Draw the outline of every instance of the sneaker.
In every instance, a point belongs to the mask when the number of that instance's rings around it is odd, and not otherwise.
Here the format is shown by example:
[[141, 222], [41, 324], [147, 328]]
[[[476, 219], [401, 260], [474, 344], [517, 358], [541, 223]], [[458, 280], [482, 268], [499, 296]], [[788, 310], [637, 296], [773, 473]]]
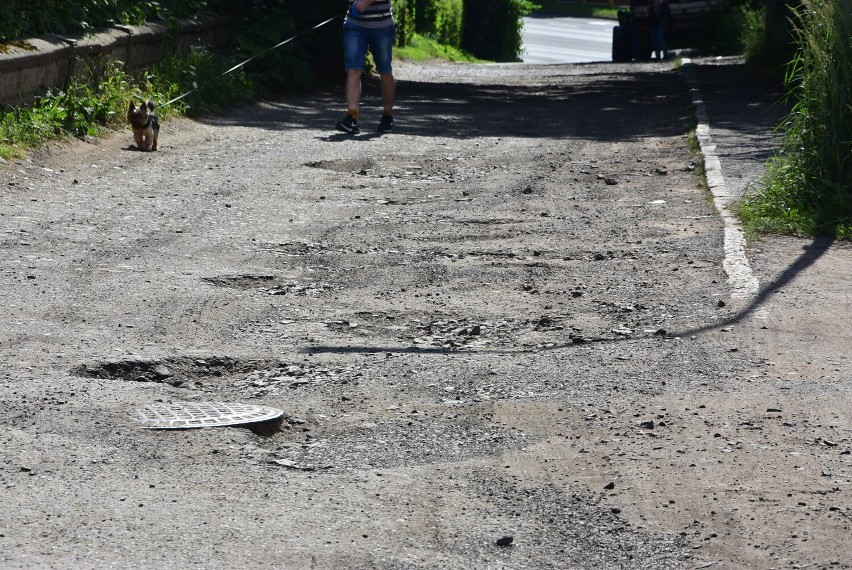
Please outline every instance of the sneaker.
[[391, 132], [393, 128], [393, 117], [389, 115], [383, 114], [380, 121], [378, 128], [378, 132], [385, 133]]
[[358, 121], [352, 116], [347, 114], [344, 118], [337, 122], [336, 126], [336, 130], [349, 134], [359, 134], [360, 130]]

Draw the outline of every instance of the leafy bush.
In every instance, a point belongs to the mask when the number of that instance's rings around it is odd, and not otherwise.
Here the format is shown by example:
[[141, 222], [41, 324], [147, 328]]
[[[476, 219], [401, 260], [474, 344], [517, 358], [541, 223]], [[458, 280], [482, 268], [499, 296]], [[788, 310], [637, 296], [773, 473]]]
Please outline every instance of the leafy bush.
[[232, 59], [200, 47], [193, 47], [185, 57], [170, 56], [153, 66], [149, 73], [145, 74], [144, 82], [134, 91], [139, 100], [152, 100], [162, 104], [192, 90], [197, 86], [198, 89], [176, 102], [172, 109], [163, 109], [164, 113], [178, 113], [193, 116], [205, 111], [224, 108], [252, 96], [255, 91], [255, 85], [242, 69], [223, 75], [224, 71], [231, 68], [234, 63]]
[[464, 5], [463, 0], [418, 0], [416, 4], [416, 29], [417, 33], [431, 37], [441, 43], [455, 47], [460, 47], [462, 38], [462, 29]]
[[767, 8], [765, 2], [743, 1], [719, 12], [722, 22], [716, 26], [723, 30], [731, 30], [726, 34], [720, 34], [724, 37], [722, 42], [717, 44], [718, 52], [739, 53], [743, 54], [747, 62], [780, 63], [790, 60], [794, 52], [791, 46], [790, 31], [788, 25], [789, 14], [787, 14], [783, 4], [776, 10], [776, 16], [770, 23], [769, 33], [767, 36]]
[[789, 23], [791, 15], [790, 0], [772, 1], [773, 10], [768, 10], [767, 0], [725, 0], [723, 9], [711, 12], [700, 20], [704, 33], [696, 34], [697, 38], [689, 37], [690, 47], [699, 47], [703, 51], [718, 55], [730, 54], [734, 55], [743, 54], [748, 62], [761, 62], [765, 64], [781, 64], [791, 59], [795, 51], [792, 41]]
[[765, 7], [752, 7], [746, 5], [739, 7], [740, 17], [740, 32], [739, 37], [744, 57], [747, 62], [754, 62], [763, 58], [765, 50], [764, 44], [766, 27], [766, 11]]
[[740, 212], [747, 227], [753, 231], [768, 231], [811, 234], [820, 233], [852, 238], [852, 68], [849, 64], [852, 59], [852, 0], [804, 0], [795, 14], [796, 34], [799, 50], [789, 69], [787, 81], [794, 104], [792, 112], [784, 124], [785, 138], [780, 153], [770, 161], [764, 187], [761, 192], [747, 197], [740, 206]]
[[141, 24], [148, 20], [169, 20], [175, 18], [195, 16], [203, 11], [215, 11], [223, 8], [229, 0], [42, 0], [35, 2], [28, 0], [3, 0], [0, 12], [0, 42], [43, 34], [84, 32], [95, 28], [118, 24]]
[[479, 58], [497, 61], [518, 61], [522, 46], [522, 18], [536, 8], [535, 4], [527, 0], [464, 0], [464, 23], [462, 35], [462, 48]]
[[463, 16], [464, 12], [463, 0], [449, 0], [445, 2], [437, 20], [437, 40], [442, 43], [456, 47], [460, 47], [462, 42], [463, 24], [464, 20]]
[[392, 0], [392, 6], [397, 27], [396, 38], [397, 46], [406, 46], [415, 33], [416, 11], [415, 0]]

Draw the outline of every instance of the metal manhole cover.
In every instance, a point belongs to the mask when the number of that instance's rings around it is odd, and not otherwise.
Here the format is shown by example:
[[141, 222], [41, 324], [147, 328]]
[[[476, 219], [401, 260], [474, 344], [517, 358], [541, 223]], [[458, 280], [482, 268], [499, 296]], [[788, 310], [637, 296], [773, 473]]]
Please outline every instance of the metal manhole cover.
[[283, 411], [276, 408], [236, 403], [214, 402], [178, 402], [176, 403], [158, 403], [145, 406], [137, 412], [137, 420], [147, 429], [178, 429], [228, 426], [264, 422], [276, 419], [283, 415]]

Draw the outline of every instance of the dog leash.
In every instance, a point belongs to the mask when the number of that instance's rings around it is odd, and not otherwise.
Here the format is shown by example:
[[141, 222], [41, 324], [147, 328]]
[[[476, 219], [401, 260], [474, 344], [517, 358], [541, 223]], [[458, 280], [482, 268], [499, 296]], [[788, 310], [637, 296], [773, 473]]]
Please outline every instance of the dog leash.
[[165, 103], [160, 105], [162, 107], [168, 106], [198, 91], [206, 85], [239, 69], [255, 59], [264, 55], [309, 33], [326, 25], [342, 16], [337, 15], [330, 18], [279, 43], [235, 65], [229, 69], [203, 84], [199, 86], [196, 82], [193, 82], [193, 89], [176, 97]]

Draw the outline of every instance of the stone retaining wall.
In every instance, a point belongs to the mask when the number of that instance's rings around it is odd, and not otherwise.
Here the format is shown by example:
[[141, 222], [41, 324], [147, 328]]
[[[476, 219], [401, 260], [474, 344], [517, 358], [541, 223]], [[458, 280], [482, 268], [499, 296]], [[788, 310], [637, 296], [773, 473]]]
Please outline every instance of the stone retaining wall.
[[206, 14], [197, 19], [180, 20], [172, 30], [156, 22], [141, 26], [119, 26], [98, 30], [91, 34], [64, 36], [42, 36], [8, 44], [0, 54], [0, 105], [16, 105], [27, 102], [48, 88], [65, 86], [71, 78], [98, 75], [108, 60], [121, 61], [129, 72], [137, 71], [161, 60], [169, 50], [177, 49], [181, 53], [186, 53], [192, 46], [199, 45], [216, 48], [227, 47], [233, 38], [236, 22], [234, 17]]

